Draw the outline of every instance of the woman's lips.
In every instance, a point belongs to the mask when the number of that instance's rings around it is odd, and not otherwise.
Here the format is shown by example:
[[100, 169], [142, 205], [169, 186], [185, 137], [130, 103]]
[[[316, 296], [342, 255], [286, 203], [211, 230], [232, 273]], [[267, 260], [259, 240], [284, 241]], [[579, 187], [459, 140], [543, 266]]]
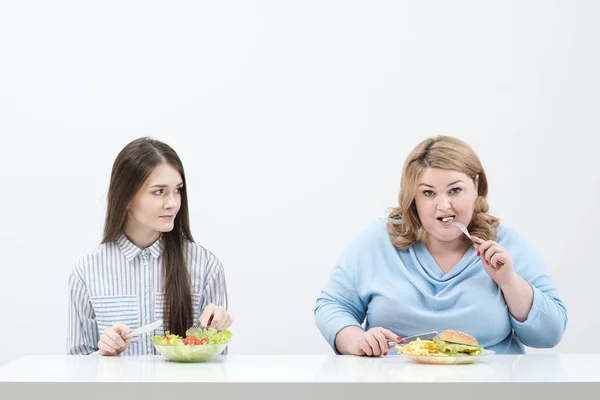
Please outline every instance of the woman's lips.
[[447, 227], [451, 226], [453, 224], [449, 221], [456, 219], [454, 215], [445, 215], [447, 216], [438, 217], [436, 218], [442, 226]]
[[439, 220], [438, 221], [442, 226], [447, 227], [452, 226], [451, 222], [447, 221], [446, 222]]

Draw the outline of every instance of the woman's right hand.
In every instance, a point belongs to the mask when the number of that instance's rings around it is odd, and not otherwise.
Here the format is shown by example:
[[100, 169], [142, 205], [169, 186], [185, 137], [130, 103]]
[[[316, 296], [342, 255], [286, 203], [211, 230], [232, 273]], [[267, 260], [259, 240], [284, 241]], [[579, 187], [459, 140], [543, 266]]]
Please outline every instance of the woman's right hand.
[[382, 355], [386, 356], [389, 348], [393, 348], [396, 344], [388, 344], [388, 342], [400, 343], [404, 342], [404, 340], [389, 330], [381, 327], [374, 327], [365, 332], [362, 333], [352, 340], [348, 348], [350, 354], [360, 356], [378, 356]]
[[105, 330], [103, 334], [100, 337], [98, 344], [99, 350], [99, 354], [103, 356], [114, 356], [118, 355], [126, 349], [132, 339], [123, 339], [121, 335], [131, 332], [131, 329], [125, 325], [121, 324], [117, 324]]

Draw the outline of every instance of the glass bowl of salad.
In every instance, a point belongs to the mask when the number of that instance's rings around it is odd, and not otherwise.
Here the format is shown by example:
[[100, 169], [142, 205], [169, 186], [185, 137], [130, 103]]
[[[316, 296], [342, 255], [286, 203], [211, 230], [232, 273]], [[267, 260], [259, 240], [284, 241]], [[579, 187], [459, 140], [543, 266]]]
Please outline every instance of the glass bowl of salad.
[[220, 332], [213, 328], [209, 328], [205, 330], [200, 329], [188, 330], [184, 339], [182, 336], [170, 334], [170, 331], [165, 332], [165, 336], [152, 336], [153, 345], [159, 353], [169, 361], [193, 363], [204, 362], [212, 360], [224, 351], [231, 339], [232, 335], [228, 328]]

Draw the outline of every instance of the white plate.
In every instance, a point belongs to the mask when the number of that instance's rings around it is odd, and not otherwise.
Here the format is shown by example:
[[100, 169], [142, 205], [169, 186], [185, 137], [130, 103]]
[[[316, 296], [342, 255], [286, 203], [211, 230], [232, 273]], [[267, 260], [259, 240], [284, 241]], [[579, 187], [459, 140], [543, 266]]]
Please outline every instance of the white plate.
[[490, 350], [484, 350], [483, 354], [474, 356], [453, 356], [431, 355], [415, 355], [398, 353], [399, 355], [407, 357], [419, 363], [428, 364], [470, 364], [478, 361], [484, 358], [495, 354], [495, 352]]

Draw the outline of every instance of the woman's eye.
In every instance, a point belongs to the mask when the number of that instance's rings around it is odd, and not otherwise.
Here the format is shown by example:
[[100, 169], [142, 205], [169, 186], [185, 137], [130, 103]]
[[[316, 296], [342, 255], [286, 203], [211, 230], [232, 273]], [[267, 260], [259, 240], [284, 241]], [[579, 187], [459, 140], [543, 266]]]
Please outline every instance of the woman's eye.
[[434, 195], [434, 192], [430, 190], [427, 190], [423, 191], [423, 193], [426, 197], [430, 197]]
[[153, 193], [157, 195], [163, 194], [164, 190], [162, 189], [160, 189], [156, 191]]
[[453, 194], [457, 194], [461, 192], [463, 190], [460, 188], [455, 188], [451, 189], [450, 193]]

